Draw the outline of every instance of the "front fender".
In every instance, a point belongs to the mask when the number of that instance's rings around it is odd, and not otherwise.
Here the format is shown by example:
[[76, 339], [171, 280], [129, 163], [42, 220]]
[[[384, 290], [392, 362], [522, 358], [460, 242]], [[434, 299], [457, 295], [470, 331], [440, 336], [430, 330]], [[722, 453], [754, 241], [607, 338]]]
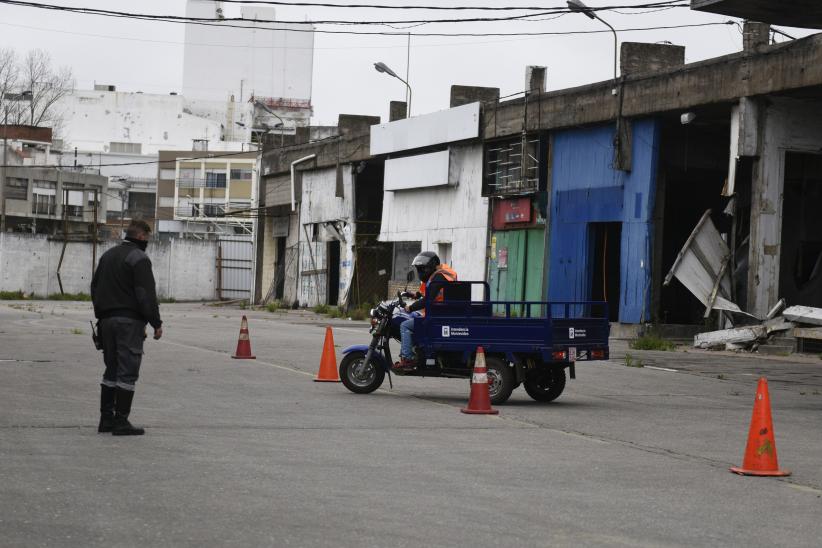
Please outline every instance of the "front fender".
[[[390, 364], [386, 361], [385, 357], [381, 352], [375, 351], [372, 355], [372, 359], [384, 369], [388, 372], [390, 369]], [[370, 346], [361, 344], [357, 345], [350, 346], [341, 351], [343, 355], [359, 351], [364, 352], [362, 353], [367, 354]]]

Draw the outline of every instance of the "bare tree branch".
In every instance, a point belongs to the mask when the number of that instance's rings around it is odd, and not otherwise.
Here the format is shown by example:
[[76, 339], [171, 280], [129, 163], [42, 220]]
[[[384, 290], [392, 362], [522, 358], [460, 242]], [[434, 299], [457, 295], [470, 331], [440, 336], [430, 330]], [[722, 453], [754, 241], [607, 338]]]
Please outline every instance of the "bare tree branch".
[[57, 69], [53, 67], [49, 54], [40, 49], [29, 51], [19, 70], [18, 87], [19, 92], [26, 91], [31, 91], [31, 101], [21, 102], [20, 116], [16, 122], [29, 125], [51, 127], [59, 124], [60, 113], [56, 111], [55, 106], [61, 98], [73, 91], [74, 85], [73, 75], [70, 69], [66, 67]]
[[[18, 106], [16, 102], [6, 102], [5, 97], [6, 93], [13, 93], [17, 87], [19, 76], [19, 70], [17, 54], [13, 49], [0, 49], [0, 113], [5, 114], [6, 106], [11, 110], [16, 110]], [[9, 112], [10, 119], [16, 118], [16, 113]]]

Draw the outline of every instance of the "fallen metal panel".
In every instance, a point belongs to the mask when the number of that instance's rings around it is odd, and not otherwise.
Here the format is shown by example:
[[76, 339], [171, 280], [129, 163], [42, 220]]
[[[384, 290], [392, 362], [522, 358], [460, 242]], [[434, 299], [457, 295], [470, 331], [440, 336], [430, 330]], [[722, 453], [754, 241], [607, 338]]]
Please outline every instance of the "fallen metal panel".
[[793, 306], [784, 310], [783, 317], [791, 321], [802, 324], [822, 325], [822, 309], [804, 306]]
[[385, 160], [384, 191], [393, 191], [429, 187], [445, 186], [449, 184], [450, 151], [446, 150], [437, 152], [407, 157]]
[[752, 343], [767, 336], [767, 331], [764, 326], [759, 325], [755, 326], [749, 326], [697, 334], [694, 338], [694, 347], [706, 349], [710, 348], [723, 347], [727, 344], [737, 344]]
[[722, 238], [710, 218], [711, 211], [707, 210], [703, 215], [686, 242], [666, 278], [664, 284], [668, 285], [674, 276], [705, 305], [708, 310], [715, 309], [747, 314], [730, 300], [731, 290], [731, 279], [728, 264], [730, 252], [726, 243]]
[[480, 103], [477, 102], [429, 114], [377, 125], [371, 127], [370, 138], [370, 151], [372, 155], [376, 155], [409, 150], [475, 138], [479, 136], [479, 125]]

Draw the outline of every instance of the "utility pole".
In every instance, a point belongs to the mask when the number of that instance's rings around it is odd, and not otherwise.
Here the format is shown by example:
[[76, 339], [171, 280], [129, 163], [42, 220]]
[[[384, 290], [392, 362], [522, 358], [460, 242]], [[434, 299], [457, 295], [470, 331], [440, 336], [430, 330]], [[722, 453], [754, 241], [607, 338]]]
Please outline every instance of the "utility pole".
[[5, 196], [6, 176], [7, 154], [7, 138], [8, 116], [8, 105], [4, 102], [4, 109], [3, 140], [3, 154], [2, 177], [0, 180], [0, 234], [4, 233], [6, 228], [6, 203]]

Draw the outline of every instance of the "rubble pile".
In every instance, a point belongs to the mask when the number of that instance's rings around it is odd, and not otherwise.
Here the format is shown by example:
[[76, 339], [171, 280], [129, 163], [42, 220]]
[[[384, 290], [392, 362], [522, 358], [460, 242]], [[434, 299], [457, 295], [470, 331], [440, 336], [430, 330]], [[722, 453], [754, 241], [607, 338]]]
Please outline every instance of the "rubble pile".
[[822, 308], [815, 308], [804, 306], [795, 306], [784, 308], [784, 301], [780, 301], [771, 311], [766, 319], [757, 324], [741, 326], [723, 330], [701, 333], [694, 337], [694, 347], [703, 349], [720, 350], [737, 350], [756, 351], [760, 345], [767, 343], [771, 338], [779, 334], [791, 334], [808, 336], [816, 334], [822, 336]]

